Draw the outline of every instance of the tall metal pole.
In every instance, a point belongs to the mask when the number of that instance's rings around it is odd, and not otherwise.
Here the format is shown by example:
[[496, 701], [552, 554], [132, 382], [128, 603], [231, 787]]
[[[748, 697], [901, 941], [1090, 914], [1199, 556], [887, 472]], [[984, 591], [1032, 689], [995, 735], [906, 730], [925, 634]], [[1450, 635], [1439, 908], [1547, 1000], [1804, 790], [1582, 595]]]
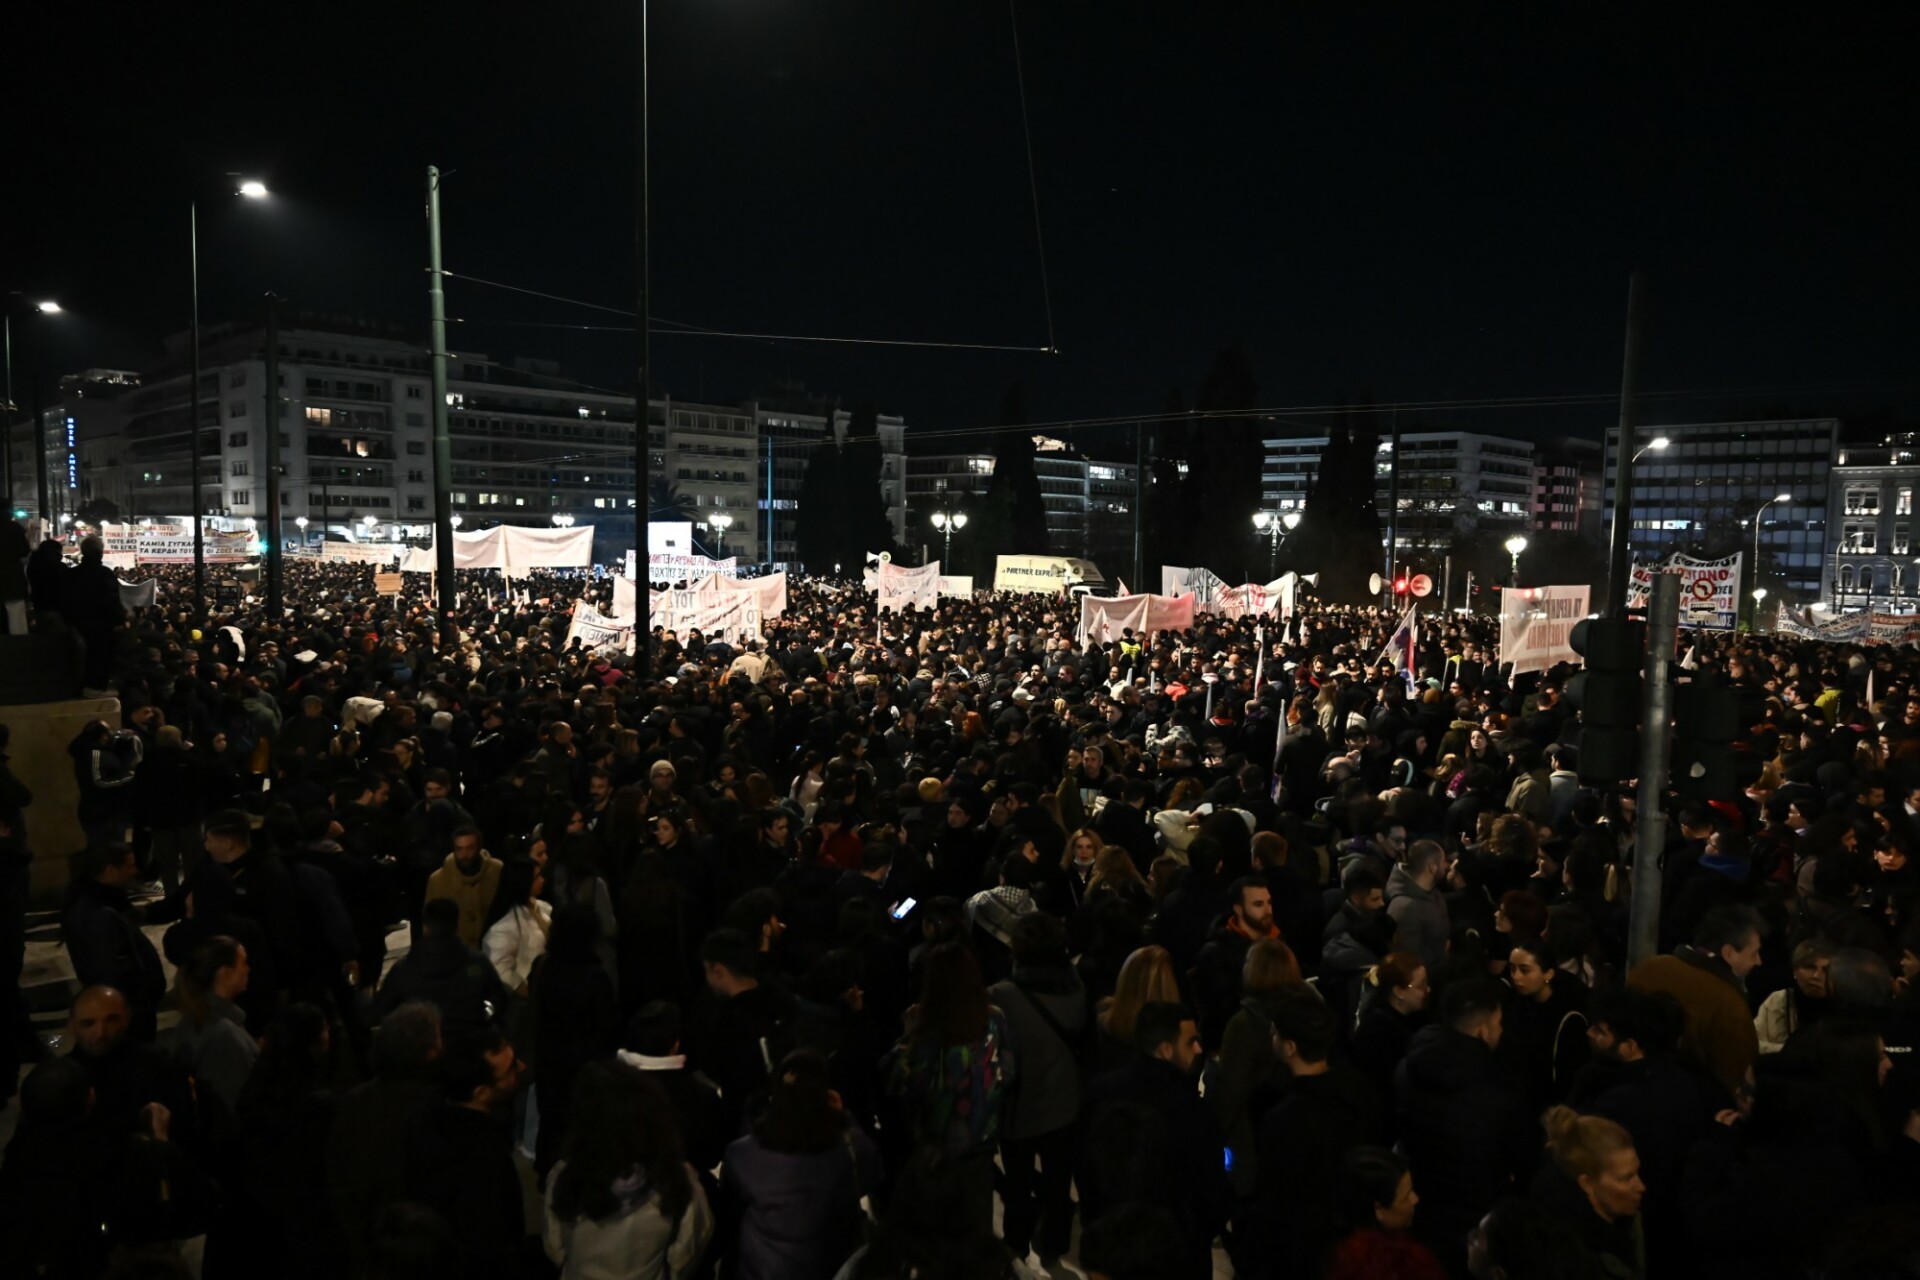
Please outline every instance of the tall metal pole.
[[283, 622], [283, 550], [281, 534], [281, 493], [280, 414], [283, 399], [280, 395], [278, 345], [279, 339], [278, 296], [270, 292], [266, 298], [265, 366], [266, 450], [265, 459], [266, 508], [266, 564], [268, 617], [275, 626]]
[[1451, 577], [1451, 553], [1443, 558], [1442, 611], [1443, 616], [1450, 615], [1452, 608], [1450, 601]]
[[196, 616], [204, 618], [207, 598], [205, 554], [203, 527], [205, 504], [203, 491], [200, 419], [201, 341], [198, 293], [197, 202], [190, 201], [191, 322], [190, 327], [190, 373], [187, 398], [194, 577], [194, 607]]
[[1644, 274], [1637, 270], [1630, 275], [1624, 345], [1616, 458], [1616, 483], [1607, 598], [1604, 614], [1611, 618], [1625, 615], [1630, 564], [1630, 545], [1632, 525], [1632, 497], [1637, 418], [1637, 390], [1642, 352], [1646, 287]]
[[35, 322], [30, 317], [27, 329], [29, 340], [27, 347], [29, 399], [33, 420], [33, 438], [36, 455], [37, 499], [37, 514], [42, 523], [43, 536], [54, 536], [50, 496], [50, 481], [44, 407], [42, 401], [39, 365], [39, 348], [32, 339], [37, 338]]
[[[649, 230], [650, 205], [649, 172], [648, 17], [647, 0], [638, 0], [636, 183], [635, 235], [636, 247], [636, 289], [635, 322], [636, 337], [635, 442], [635, 542], [637, 558], [644, 561], [648, 553], [650, 439]], [[650, 635], [636, 628], [644, 660]]]
[[1390, 484], [1388, 534], [1384, 590], [1386, 603], [1392, 604], [1393, 583], [1396, 575], [1398, 500], [1398, 479], [1401, 445], [1396, 409], [1392, 415], [1389, 484]]
[[[1135, 583], [1139, 584], [1147, 581], [1144, 552], [1143, 523], [1147, 464], [1147, 452], [1146, 443], [1147, 427], [1145, 423], [1136, 423], [1135, 486], [1133, 508], [1133, 542]], [[1149, 587], [1136, 587], [1141, 590], [1149, 590]]]
[[1669, 765], [1673, 694], [1669, 676], [1678, 625], [1679, 574], [1654, 574], [1647, 629], [1647, 658], [1641, 710], [1640, 754], [1628, 954], [1629, 968], [1656, 956], [1662, 877], [1660, 862], [1666, 831], [1663, 803]]
[[452, 619], [456, 606], [454, 540], [452, 522], [450, 426], [447, 385], [448, 361], [444, 299], [440, 194], [441, 173], [436, 166], [427, 167], [431, 383], [434, 472], [433, 476], [437, 594], [443, 632], [440, 642], [443, 653], [452, 650]]
[[4, 315], [0, 315], [0, 324], [4, 329], [4, 354], [5, 396], [4, 419], [0, 421], [0, 507], [0, 519], [12, 519], [13, 471], [11, 448], [12, 419], [16, 410], [12, 373], [11, 311], [9, 303]]

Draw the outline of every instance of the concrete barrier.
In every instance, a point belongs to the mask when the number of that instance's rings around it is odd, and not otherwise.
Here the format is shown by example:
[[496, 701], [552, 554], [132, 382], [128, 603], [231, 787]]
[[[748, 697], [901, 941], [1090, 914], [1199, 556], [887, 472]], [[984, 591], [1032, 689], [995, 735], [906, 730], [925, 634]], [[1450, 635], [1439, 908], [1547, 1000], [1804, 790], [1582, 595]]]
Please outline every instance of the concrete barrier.
[[85, 836], [77, 816], [78, 786], [66, 747], [89, 721], [100, 719], [117, 728], [121, 717], [119, 700], [111, 697], [0, 706], [0, 722], [8, 726], [12, 737], [8, 749], [10, 769], [33, 794], [33, 802], [24, 813], [34, 860], [31, 871], [31, 896], [35, 907], [57, 907], [70, 881], [70, 857], [85, 847]]

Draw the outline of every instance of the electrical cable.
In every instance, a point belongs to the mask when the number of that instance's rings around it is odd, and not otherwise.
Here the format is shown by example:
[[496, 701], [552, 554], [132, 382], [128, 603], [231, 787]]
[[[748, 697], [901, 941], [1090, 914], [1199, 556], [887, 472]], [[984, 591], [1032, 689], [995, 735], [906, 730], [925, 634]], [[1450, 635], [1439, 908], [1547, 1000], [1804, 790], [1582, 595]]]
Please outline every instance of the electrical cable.
[[1057, 354], [1050, 290], [1050, 281], [1047, 265], [1026, 91], [1024, 81], [1024, 70], [1015, 0], [1008, 0], [1008, 5], [1026, 159], [1047, 330], [1047, 352]]

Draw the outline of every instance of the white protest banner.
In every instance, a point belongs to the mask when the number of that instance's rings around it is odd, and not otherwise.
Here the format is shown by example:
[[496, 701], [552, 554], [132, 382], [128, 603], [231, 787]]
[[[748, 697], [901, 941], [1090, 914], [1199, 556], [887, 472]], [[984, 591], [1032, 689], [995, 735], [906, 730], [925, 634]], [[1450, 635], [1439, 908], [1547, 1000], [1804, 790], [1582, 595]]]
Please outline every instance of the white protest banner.
[[402, 544], [357, 543], [330, 540], [321, 544], [317, 557], [324, 562], [370, 563], [385, 564], [393, 562], [400, 554], [412, 550]]
[[649, 555], [688, 556], [693, 554], [692, 523], [687, 521], [673, 522], [658, 522], [649, 520], [647, 527], [647, 547]]
[[736, 594], [748, 594], [754, 596], [761, 620], [785, 616], [788, 598], [786, 573], [780, 572], [749, 579], [735, 579], [716, 574], [695, 585], [695, 590], [711, 595]]
[[993, 591], [1057, 593], [1063, 586], [1073, 583], [1103, 583], [1105, 579], [1096, 565], [1088, 560], [1065, 556], [1001, 555], [997, 557]]
[[888, 562], [879, 565], [876, 577], [876, 609], [899, 611], [909, 607], [922, 609], [936, 607], [939, 593], [940, 562], [934, 561], [918, 568], [909, 569]]
[[657, 594], [650, 613], [649, 626], [675, 631], [683, 636], [690, 630], [698, 630], [708, 639], [724, 639], [735, 643], [760, 637], [761, 618], [755, 596], [750, 593], [715, 594], [694, 589], [682, 589]]
[[1511, 663], [1515, 675], [1547, 669], [1561, 662], [1581, 662], [1568, 640], [1573, 626], [1589, 614], [1590, 586], [1581, 585], [1510, 588], [1502, 593], [1499, 663]]
[[1660, 565], [1635, 565], [1631, 572], [1627, 606], [1632, 609], [1645, 609], [1655, 571], [1680, 574], [1680, 620], [1682, 624], [1713, 629], [1731, 629], [1736, 625], [1743, 553], [1736, 553], [1719, 560], [1703, 561], [1675, 553]]
[[158, 580], [153, 578], [136, 584], [119, 578], [119, 592], [122, 606], [127, 609], [156, 606], [157, 602]]
[[738, 567], [736, 557], [717, 560], [698, 555], [654, 554], [649, 557], [649, 579], [653, 582], [676, 582], [704, 578], [715, 574], [736, 575]]
[[1189, 568], [1163, 565], [1161, 571], [1161, 594], [1171, 596], [1191, 593], [1194, 597], [1196, 608], [1203, 612], [1214, 612], [1219, 595], [1228, 589], [1226, 581], [1204, 567]]
[[637, 585], [631, 578], [616, 576], [613, 581], [612, 618], [617, 622], [631, 626], [637, 621]]
[[[191, 526], [183, 524], [156, 524], [152, 525], [102, 525], [101, 534], [107, 554], [132, 554], [135, 564], [188, 564], [195, 560]], [[253, 558], [251, 535], [244, 533], [222, 533], [205, 529], [202, 536], [205, 563], [241, 563]]]
[[1090, 640], [1103, 644], [1119, 638], [1130, 628], [1137, 637], [1168, 630], [1184, 630], [1193, 627], [1195, 604], [1191, 594], [1174, 597], [1150, 594], [1138, 594], [1124, 597], [1098, 597], [1087, 595], [1081, 597], [1081, 616], [1076, 642], [1083, 646]]
[[974, 594], [973, 577], [965, 575], [944, 575], [939, 578], [938, 594], [943, 598], [969, 598]]
[[1269, 584], [1244, 584], [1238, 587], [1227, 588], [1216, 593], [1211, 608], [1202, 607], [1202, 612], [1212, 612], [1224, 617], [1234, 618], [1266, 615], [1282, 602], [1282, 593], [1276, 589], [1284, 580]]
[[376, 594], [384, 596], [398, 596], [404, 588], [404, 578], [402, 572], [395, 572], [379, 572], [374, 574], [374, 586]]
[[597, 652], [625, 652], [628, 648], [632, 630], [631, 625], [622, 625], [582, 602], [575, 608], [566, 638], [566, 647], [571, 648], [577, 638], [587, 650]]

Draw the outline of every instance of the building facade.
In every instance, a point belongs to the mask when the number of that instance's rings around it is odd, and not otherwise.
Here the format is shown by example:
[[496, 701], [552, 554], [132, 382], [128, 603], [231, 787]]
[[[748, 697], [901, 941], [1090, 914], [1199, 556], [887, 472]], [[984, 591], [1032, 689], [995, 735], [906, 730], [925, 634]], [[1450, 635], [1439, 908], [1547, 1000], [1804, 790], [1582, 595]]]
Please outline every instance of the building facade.
[[[1529, 441], [1458, 431], [1413, 431], [1400, 433], [1397, 534], [1402, 548], [1444, 552], [1457, 540], [1483, 530], [1502, 535], [1534, 528], [1535, 446]], [[1330, 437], [1314, 436], [1266, 439], [1262, 485], [1264, 510], [1283, 512], [1302, 509]], [[1392, 442], [1382, 439], [1376, 463], [1376, 497], [1383, 536], [1393, 515]]]
[[1536, 446], [1533, 469], [1532, 524], [1535, 531], [1573, 533], [1599, 540], [1601, 534], [1602, 447], [1600, 441], [1569, 437]]
[[1822, 598], [1829, 608], [1840, 611], [1920, 612], [1920, 550], [1916, 550], [1914, 500], [1920, 485], [1920, 433], [1888, 434], [1867, 443], [1851, 442], [1840, 445], [1829, 478], [1826, 500], [1835, 525], [1822, 566], [1824, 589]]
[[[1635, 429], [1636, 452], [1630, 514], [1630, 544], [1635, 560], [1660, 560], [1675, 551], [1718, 556], [1742, 550], [1751, 561], [1747, 573], [1808, 601], [1819, 597], [1824, 585], [1823, 565], [1828, 544], [1829, 490], [1838, 444], [1837, 418], [1653, 425]], [[1616, 512], [1617, 427], [1606, 434], [1603, 504], [1610, 516]]]
[[[433, 517], [431, 380], [428, 357], [403, 334], [331, 323], [282, 326], [276, 402], [283, 534], [290, 544], [326, 538], [395, 540], [430, 536]], [[550, 361], [497, 361], [465, 352], [449, 359], [448, 406], [453, 511], [467, 529], [568, 520], [595, 527], [597, 558], [611, 561], [635, 543], [633, 397], [578, 389]], [[705, 550], [763, 560], [766, 504], [761, 406], [694, 404], [663, 397], [650, 405], [649, 438], [658, 519], [661, 488], [695, 528]], [[77, 399], [75, 506], [93, 495], [112, 499], [125, 517], [184, 514], [192, 509], [186, 352], [182, 344], [163, 366], [93, 402]], [[267, 511], [265, 423], [270, 419], [261, 330], [222, 327], [203, 336], [199, 412], [205, 513], [240, 521], [264, 521]], [[889, 501], [899, 529], [904, 523], [904, 421], [885, 417], [880, 430], [890, 458]], [[778, 415], [799, 433], [825, 434], [827, 416]], [[33, 478], [16, 470], [15, 494], [32, 500]], [[790, 513], [802, 470], [795, 470], [783, 497]], [[775, 456], [775, 504], [781, 500], [781, 460]], [[31, 426], [16, 422], [15, 446]], [[65, 420], [63, 409], [49, 412], [50, 425]]]
[[[1035, 469], [1046, 513], [1049, 553], [1089, 558], [1111, 575], [1117, 566], [1132, 563], [1134, 505], [1137, 469], [1134, 464], [1097, 460], [1071, 451], [1062, 440], [1036, 435]], [[993, 477], [996, 460], [991, 452], [913, 455], [906, 457], [906, 496], [918, 519], [917, 538], [927, 546], [928, 554], [938, 556], [937, 536], [927, 519], [933, 512], [963, 510], [986, 494]]]

